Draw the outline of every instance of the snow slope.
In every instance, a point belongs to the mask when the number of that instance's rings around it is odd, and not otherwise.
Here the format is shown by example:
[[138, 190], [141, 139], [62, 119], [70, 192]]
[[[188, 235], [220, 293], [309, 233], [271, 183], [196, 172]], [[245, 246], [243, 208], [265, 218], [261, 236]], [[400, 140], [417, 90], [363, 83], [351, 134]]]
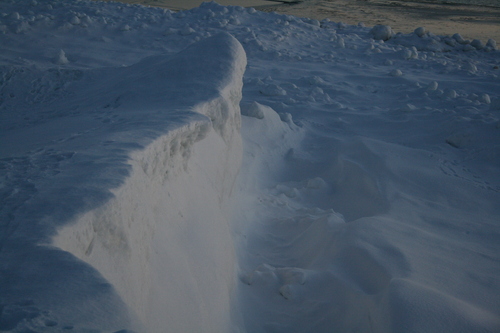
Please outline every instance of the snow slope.
[[3, 1], [0, 5], [0, 174], [1, 178], [0, 263], [0, 332], [112, 332], [132, 330], [139, 332], [348, 332], [496, 332], [500, 330], [500, 80], [500, 56], [495, 41], [466, 41], [459, 35], [438, 37], [420, 27], [410, 34], [396, 34], [388, 27], [367, 27], [260, 12], [250, 8], [226, 7], [211, 3], [183, 12], [109, 2]]

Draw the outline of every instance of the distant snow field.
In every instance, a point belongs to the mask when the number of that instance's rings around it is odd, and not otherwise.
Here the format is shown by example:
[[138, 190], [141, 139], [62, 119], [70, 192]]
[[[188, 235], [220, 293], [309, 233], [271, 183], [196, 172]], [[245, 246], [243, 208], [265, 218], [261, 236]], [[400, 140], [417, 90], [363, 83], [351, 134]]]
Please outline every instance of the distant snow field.
[[500, 332], [500, 53], [494, 40], [466, 40], [459, 35], [438, 36], [420, 26], [411, 34], [396, 33], [388, 26], [367, 27], [261, 12], [251, 8], [204, 3], [200, 7], [180, 12], [112, 2], [45, 0], [8, 0], [0, 2], [0, 332]]

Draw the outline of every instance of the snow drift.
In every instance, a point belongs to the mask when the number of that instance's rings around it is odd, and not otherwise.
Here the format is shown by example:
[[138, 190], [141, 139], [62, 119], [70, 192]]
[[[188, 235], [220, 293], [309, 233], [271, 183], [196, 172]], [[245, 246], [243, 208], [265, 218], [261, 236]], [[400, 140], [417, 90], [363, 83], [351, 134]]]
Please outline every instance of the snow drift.
[[[371, 28], [206, 3], [192, 10], [175, 13], [168, 10], [110, 2], [46, 0], [6, 0], [0, 2], [0, 282], [0, 331], [14, 332], [111, 332], [133, 329], [139, 332], [189, 331], [292, 332], [498, 332], [500, 328], [500, 172], [499, 53], [495, 44], [462, 40], [459, 36], [437, 36], [423, 28], [409, 34], [394, 33], [386, 41], [376, 39]], [[240, 140], [238, 101], [242, 109]]]
[[[84, 72], [81, 81], [76, 84], [72, 100], [81, 103], [78, 128], [82, 134], [72, 140], [72, 163], [61, 167], [60, 173], [51, 180], [50, 193], [36, 193], [28, 200], [43, 205], [42, 216], [26, 213], [26, 221], [17, 222], [20, 213], [14, 212], [14, 222], [19, 224], [18, 228], [29, 228], [28, 222], [40, 224], [40, 230], [49, 238], [21, 239], [22, 246], [28, 246], [19, 254], [30, 258], [33, 252], [42, 252], [55, 268], [64, 263], [82, 267], [72, 273], [91, 271], [96, 276], [70, 279], [68, 283], [89, 294], [100, 292], [105, 278], [113, 287], [106, 284], [106, 294], [117, 294], [112, 298], [104, 294], [105, 302], [100, 303], [99, 298], [83, 300], [69, 290], [34, 281], [32, 290], [2, 295], [7, 304], [18, 304], [22, 297], [31, 297], [30, 302], [50, 311], [52, 320], [66, 323], [76, 328], [117, 329], [130, 327], [151, 332], [209, 331], [222, 332], [230, 330], [231, 298], [235, 284], [236, 261], [228, 214], [227, 200], [241, 164], [240, 112], [239, 107], [246, 56], [240, 44], [228, 34], [220, 34], [193, 45], [175, 56], [154, 56], [128, 67]], [[121, 121], [101, 123], [97, 130], [94, 122], [81, 122], [88, 111], [99, 106], [119, 116]], [[47, 304], [46, 292], [66, 292], [64, 299], [79, 305]], [[17, 263], [19, 279], [28, 279], [28, 272], [22, 268], [29, 264], [24, 259], [16, 263], [6, 259], [1, 264], [12, 271]], [[20, 246], [15, 231], [2, 242], [3, 247]], [[42, 241], [47, 242], [54, 232], [58, 232], [53, 244], [78, 258], [46, 245], [37, 245]], [[9, 290], [14, 282], [1, 283], [4, 290]], [[125, 306], [130, 312], [132, 320], [127, 324]], [[31, 129], [42, 133], [43, 123]], [[9, 325], [13, 328], [17, 324], [13, 318]], [[59, 213], [60, 207], [64, 207], [64, 216]]]

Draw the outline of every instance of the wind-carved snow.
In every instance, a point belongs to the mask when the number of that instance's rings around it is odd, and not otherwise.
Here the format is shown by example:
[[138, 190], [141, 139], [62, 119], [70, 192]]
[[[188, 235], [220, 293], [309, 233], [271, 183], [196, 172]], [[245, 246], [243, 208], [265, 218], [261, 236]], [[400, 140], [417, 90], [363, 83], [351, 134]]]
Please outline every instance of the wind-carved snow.
[[[159, 85], [155, 93], [167, 94], [171, 97], [158, 112], [168, 112], [171, 108], [188, 107], [192, 97], [192, 110], [210, 118], [190, 122], [155, 139], [142, 150], [134, 151], [130, 156], [131, 172], [124, 184], [112, 192], [115, 197], [102, 206], [79, 217], [74, 223], [60, 232], [54, 244], [94, 266], [113, 286], [149, 332], [170, 331], [204, 331], [221, 332], [228, 331], [231, 320], [231, 299], [235, 285], [236, 260], [229, 221], [227, 201], [241, 163], [241, 150], [239, 101], [241, 97], [242, 77], [246, 63], [245, 53], [237, 41], [225, 33], [197, 44], [169, 60], [162, 67], [148, 59], [146, 64], [130, 68], [131, 73]], [[133, 102], [141, 103], [141, 98], [148, 98], [147, 94], [142, 95], [139, 87]], [[175, 78], [175, 87], [161, 87], [170, 77]], [[131, 79], [133, 84], [140, 84], [137, 79]], [[189, 89], [190, 94], [185, 95], [185, 89]], [[141, 108], [139, 104], [131, 107]]]
[[134, 329], [139, 332], [229, 331], [252, 332], [498, 332], [500, 327], [499, 134], [500, 99], [498, 50], [495, 41], [466, 41], [458, 34], [438, 37], [423, 27], [404, 35], [387, 27], [373, 28], [262, 12], [242, 7], [226, 7], [206, 2], [196, 9], [175, 13], [169, 10], [109, 2], [42, 0], [7, 0], [0, 2], [0, 302], [0, 332], [113, 332]]
[[[17, 294], [11, 286], [2, 294], [3, 307], [9, 312], [9, 304], [18, 304], [26, 298], [49, 313], [56, 323], [64, 323], [77, 329], [115, 330], [129, 328], [151, 332], [207, 331], [222, 332], [230, 330], [232, 297], [236, 281], [236, 260], [228, 213], [228, 199], [241, 164], [241, 119], [239, 107], [246, 56], [239, 42], [228, 34], [220, 34], [193, 45], [177, 55], [150, 57], [132, 66], [80, 72], [84, 76], [67, 89], [75, 106], [74, 115], [64, 121], [69, 127], [52, 137], [45, 137], [49, 129], [43, 120], [35, 121], [21, 148], [28, 150], [40, 140], [52, 148], [34, 154], [26, 161], [13, 157], [10, 163], [28, 165], [24, 175], [14, 176], [22, 179], [35, 173], [29, 170], [40, 159], [41, 166], [51, 172], [50, 185], [35, 182], [33, 191], [23, 190], [26, 201], [5, 216], [11, 217], [2, 236], [2, 253], [18, 248], [19, 255], [31, 256], [36, 250], [47, 258], [40, 262], [63, 268], [66, 261], [74, 266], [72, 274], [81, 274], [82, 278], [67, 277], [69, 284], [78, 286], [76, 291], [33, 279], [30, 289]], [[30, 219], [40, 218], [31, 226], [41, 229], [35, 239], [27, 239], [19, 229], [30, 227], [20, 219], [24, 215]], [[16, 271], [11, 260], [5, 258], [2, 263], [22, 279], [32, 279], [22, 266]], [[55, 232], [57, 236], [51, 243], [87, 263], [89, 267], [61, 250], [36, 244], [48, 241]], [[60, 98], [45, 106], [47, 111], [68, 107], [68, 102]], [[17, 314], [6, 327], [22, 326], [23, 313], [13, 309]], [[63, 296], [43, 296], [49, 292], [66, 294], [60, 305], [50, 304]], [[68, 302], [82, 303], [77, 312], [72, 314]], [[94, 114], [93, 109], [102, 110], [109, 115], [103, 120]], [[83, 302], [78, 292], [97, 295]], [[24, 186], [14, 178], [11, 186]], [[68, 132], [79, 134], [63, 138]]]

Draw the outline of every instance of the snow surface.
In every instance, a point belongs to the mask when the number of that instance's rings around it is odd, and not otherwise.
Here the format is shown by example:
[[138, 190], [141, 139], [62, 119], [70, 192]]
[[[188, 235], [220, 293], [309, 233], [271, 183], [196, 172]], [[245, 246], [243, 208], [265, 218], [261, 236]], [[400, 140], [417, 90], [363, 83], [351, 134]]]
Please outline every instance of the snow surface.
[[420, 26], [411, 34], [397, 34], [388, 26], [367, 27], [260, 12], [250, 8], [222, 6], [212, 2], [183, 12], [110, 2], [29, 0], [0, 2], [0, 219], [0, 332], [496, 332], [500, 331], [500, 59], [495, 41], [466, 41], [460, 35], [436, 36]]

